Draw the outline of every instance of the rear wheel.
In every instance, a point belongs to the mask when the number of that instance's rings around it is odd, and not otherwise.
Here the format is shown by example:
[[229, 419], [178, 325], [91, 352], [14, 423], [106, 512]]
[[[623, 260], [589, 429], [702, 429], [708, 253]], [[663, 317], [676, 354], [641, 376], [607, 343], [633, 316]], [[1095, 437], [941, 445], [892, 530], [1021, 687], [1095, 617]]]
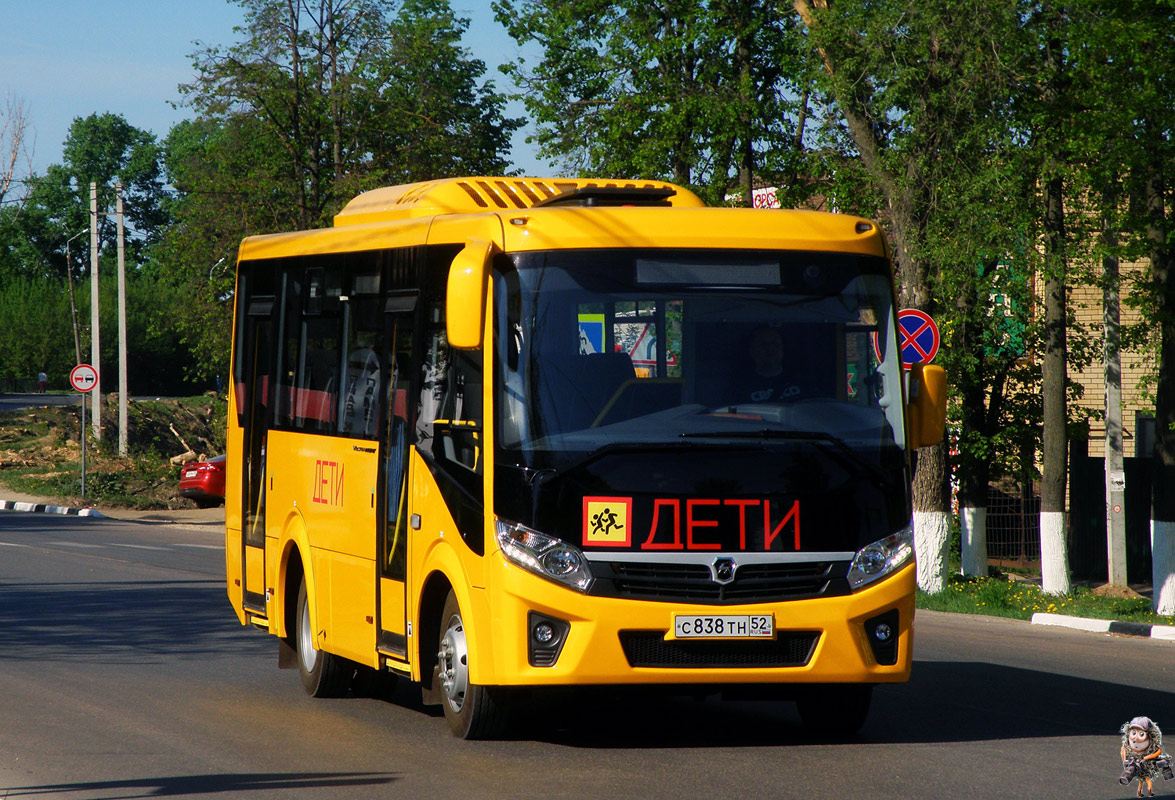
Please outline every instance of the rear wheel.
[[305, 689], [312, 697], [337, 697], [345, 694], [349, 688], [354, 672], [353, 665], [345, 659], [317, 649], [314, 644], [314, 633], [310, 623], [309, 599], [304, 577], [298, 590], [296, 643], [298, 669]]
[[455, 595], [450, 592], [444, 605], [441, 620], [435, 678], [436, 687], [440, 690], [445, 717], [453, 734], [462, 739], [492, 738], [503, 734], [509, 725], [505, 689], [474, 684], [470, 679], [470, 657], [465, 623]]
[[841, 739], [850, 737], [858, 731], [867, 717], [871, 702], [872, 686], [847, 684], [811, 688], [796, 700], [797, 709], [806, 728], [812, 733], [822, 738]]

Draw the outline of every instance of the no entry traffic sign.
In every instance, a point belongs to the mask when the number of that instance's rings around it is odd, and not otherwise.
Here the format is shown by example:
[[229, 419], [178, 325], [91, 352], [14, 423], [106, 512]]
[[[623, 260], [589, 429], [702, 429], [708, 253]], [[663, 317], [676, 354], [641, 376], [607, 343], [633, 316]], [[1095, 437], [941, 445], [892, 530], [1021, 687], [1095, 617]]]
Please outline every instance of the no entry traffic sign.
[[76, 390], [83, 393], [87, 393], [91, 391], [97, 383], [97, 373], [94, 367], [88, 364], [79, 364], [73, 368], [70, 374], [69, 379], [71, 386]]

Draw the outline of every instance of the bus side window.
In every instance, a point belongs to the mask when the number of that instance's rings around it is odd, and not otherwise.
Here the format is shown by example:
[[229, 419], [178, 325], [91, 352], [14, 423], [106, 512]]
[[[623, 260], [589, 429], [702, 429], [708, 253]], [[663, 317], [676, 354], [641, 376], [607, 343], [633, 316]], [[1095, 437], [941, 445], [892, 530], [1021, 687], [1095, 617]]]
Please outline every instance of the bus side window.
[[421, 369], [421, 398], [417, 426], [418, 445], [440, 462], [455, 465], [477, 474], [481, 474], [483, 455], [481, 441], [482, 405], [481, 350], [458, 350], [450, 348], [446, 338], [443, 314], [439, 306], [434, 305], [429, 311], [430, 318]]
[[343, 371], [343, 390], [340, 397], [339, 428], [342, 433], [359, 437], [374, 438], [377, 432], [381, 403], [381, 363], [379, 351], [382, 346], [383, 329], [382, 306], [379, 295], [351, 297], [348, 309], [348, 356]]

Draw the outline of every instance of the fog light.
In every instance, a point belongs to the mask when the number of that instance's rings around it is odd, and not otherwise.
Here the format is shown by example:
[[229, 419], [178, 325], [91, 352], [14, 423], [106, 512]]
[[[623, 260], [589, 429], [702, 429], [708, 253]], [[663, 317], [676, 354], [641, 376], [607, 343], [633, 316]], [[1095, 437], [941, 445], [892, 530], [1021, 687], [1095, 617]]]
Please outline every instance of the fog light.
[[898, 650], [899, 613], [897, 609], [893, 609], [865, 621], [864, 630], [866, 637], [878, 665], [891, 666], [897, 664]]
[[540, 667], [550, 667], [555, 666], [571, 628], [570, 622], [530, 610], [528, 614], [528, 661], [531, 666]]

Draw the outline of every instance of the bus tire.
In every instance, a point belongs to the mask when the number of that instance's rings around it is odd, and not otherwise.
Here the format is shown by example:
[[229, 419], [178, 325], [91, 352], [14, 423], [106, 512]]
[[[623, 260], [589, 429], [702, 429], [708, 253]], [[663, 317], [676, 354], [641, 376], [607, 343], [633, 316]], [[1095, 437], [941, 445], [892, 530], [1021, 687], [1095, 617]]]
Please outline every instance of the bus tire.
[[308, 593], [305, 578], [301, 581], [298, 595], [295, 642], [298, 668], [304, 688], [309, 695], [320, 698], [342, 696], [349, 689], [353, 672], [347, 660], [316, 648], [314, 644], [315, 637], [310, 622]]
[[509, 721], [508, 708], [504, 689], [473, 684], [470, 680], [468, 642], [461, 610], [454, 593], [450, 591], [446, 599], [440, 622], [436, 673], [436, 687], [442, 700], [444, 715], [452, 733], [460, 739], [482, 739], [499, 737], [507, 730]]
[[812, 687], [796, 698], [797, 709], [805, 727], [809, 732], [822, 739], [837, 740], [848, 738], [856, 734], [865, 721], [871, 705], [872, 685], [844, 684]]

